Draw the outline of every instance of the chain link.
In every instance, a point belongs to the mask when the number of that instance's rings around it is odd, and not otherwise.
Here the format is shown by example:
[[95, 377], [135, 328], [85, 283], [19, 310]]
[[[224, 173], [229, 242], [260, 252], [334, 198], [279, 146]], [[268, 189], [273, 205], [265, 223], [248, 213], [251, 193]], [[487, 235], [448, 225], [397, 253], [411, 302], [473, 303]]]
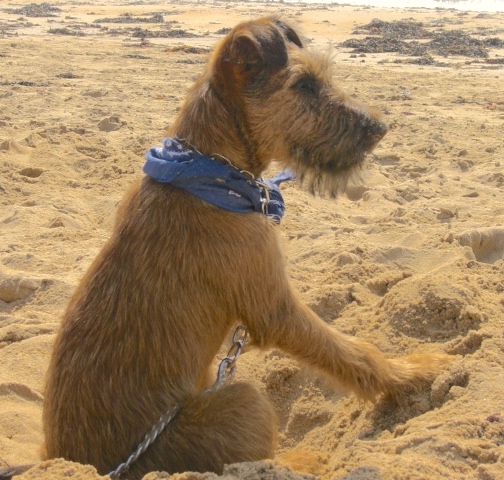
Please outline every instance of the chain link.
[[232, 338], [232, 344], [225, 358], [220, 363], [218, 369], [217, 378], [214, 384], [210, 388], [206, 389], [204, 393], [217, 390], [219, 388], [231, 378], [233, 377], [236, 369], [236, 362], [243, 351], [244, 346], [249, 340], [249, 335], [245, 326], [241, 325], [236, 328]]
[[108, 474], [112, 480], [119, 479], [121, 475], [125, 474], [133, 463], [141, 456], [163, 431], [166, 427], [173, 419], [181, 408], [180, 406], [175, 406], [170, 409], [161, 416], [151, 429], [151, 431], [146, 434], [143, 441], [139, 444], [137, 448], [128, 458], [125, 462], [120, 464], [116, 469]]
[[[241, 354], [244, 346], [249, 340], [248, 332], [245, 326], [241, 325], [236, 328], [232, 338], [232, 345], [226, 356], [220, 363], [218, 369], [217, 378], [213, 385], [203, 391], [203, 395], [221, 388], [227, 381], [233, 377], [236, 369], [236, 361]], [[145, 435], [144, 439], [126, 461], [122, 463], [114, 470], [107, 475], [113, 480], [117, 480], [129, 470], [131, 466], [149, 447], [165, 429], [168, 425], [175, 417], [181, 409], [180, 404], [171, 408], [164, 413], [153, 426], [151, 430]]]

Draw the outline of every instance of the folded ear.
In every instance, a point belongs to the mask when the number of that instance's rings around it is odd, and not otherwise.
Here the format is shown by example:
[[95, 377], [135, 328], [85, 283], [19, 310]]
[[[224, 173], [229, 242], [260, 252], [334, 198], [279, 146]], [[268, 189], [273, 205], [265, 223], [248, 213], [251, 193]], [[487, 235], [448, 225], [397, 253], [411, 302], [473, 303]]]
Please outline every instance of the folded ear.
[[225, 84], [231, 80], [243, 86], [258, 81], [262, 78], [266, 78], [272, 73], [286, 66], [288, 59], [286, 41], [281, 29], [271, 19], [241, 24], [229, 34], [217, 55], [215, 66], [216, 72]]
[[303, 48], [303, 44], [300, 38], [293, 28], [284, 22], [280, 20], [276, 20], [275, 23], [283, 32], [288, 41], [289, 41], [301, 48]]
[[223, 60], [237, 66], [236, 70], [243, 74], [251, 76], [251, 75], [258, 74], [265, 66], [264, 50], [260, 43], [249, 33], [241, 34], [233, 38], [231, 43], [229, 56], [224, 59]]

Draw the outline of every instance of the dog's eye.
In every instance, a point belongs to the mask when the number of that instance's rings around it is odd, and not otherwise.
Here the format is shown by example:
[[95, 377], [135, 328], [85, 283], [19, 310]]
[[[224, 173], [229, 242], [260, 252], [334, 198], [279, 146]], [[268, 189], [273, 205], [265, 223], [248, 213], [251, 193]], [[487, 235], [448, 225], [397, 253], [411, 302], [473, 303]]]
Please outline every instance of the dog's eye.
[[311, 77], [302, 77], [294, 83], [292, 88], [303, 93], [312, 95], [316, 95], [318, 91], [318, 85], [315, 79]]

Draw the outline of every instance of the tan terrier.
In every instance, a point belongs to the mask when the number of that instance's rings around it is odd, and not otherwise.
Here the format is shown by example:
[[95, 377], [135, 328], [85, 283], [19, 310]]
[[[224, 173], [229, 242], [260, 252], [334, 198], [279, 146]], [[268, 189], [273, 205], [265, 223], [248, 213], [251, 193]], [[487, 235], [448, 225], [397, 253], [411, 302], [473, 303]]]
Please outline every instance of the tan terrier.
[[311, 189], [336, 194], [388, 129], [375, 111], [356, 102], [332, 83], [330, 60], [307, 49], [294, 29], [278, 17], [268, 17], [240, 24], [229, 33], [217, 47], [203, 73], [192, 88], [163, 148], [150, 150], [145, 170], [148, 174], [130, 189], [120, 206], [112, 235], [81, 281], [65, 313], [48, 372], [43, 415], [46, 458], [60, 457], [94, 466], [104, 475], [126, 460], [165, 412], [172, 412], [157, 439], [129, 467], [127, 478], [139, 479], [149, 471], [222, 471], [224, 464], [274, 457], [276, 429], [275, 415], [268, 399], [248, 383], [227, 383], [206, 391], [213, 373], [208, 370], [231, 328], [239, 322], [248, 329], [252, 344], [260, 348], [278, 348], [322, 372], [366, 400], [382, 394], [400, 395], [435, 377], [448, 359], [445, 355], [418, 355], [390, 360], [370, 344], [342, 334], [327, 325], [303, 303], [287, 275], [276, 222], [283, 209], [277, 188], [259, 178], [273, 159], [292, 168]]

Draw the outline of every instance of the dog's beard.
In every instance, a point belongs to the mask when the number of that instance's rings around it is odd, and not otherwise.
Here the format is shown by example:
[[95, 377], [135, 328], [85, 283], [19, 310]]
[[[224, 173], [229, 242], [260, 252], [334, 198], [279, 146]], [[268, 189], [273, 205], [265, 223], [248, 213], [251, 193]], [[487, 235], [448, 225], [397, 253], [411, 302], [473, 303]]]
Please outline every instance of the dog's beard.
[[344, 193], [348, 185], [362, 183], [362, 167], [365, 161], [366, 153], [362, 151], [355, 151], [351, 154], [347, 154], [343, 157], [334, 154], [328, 161], [326, 155], [315, 150], [306, 151], [308, 149], [297, 148], [294, 146], [291, 150], [291, 156], [290, 161], [282, 162], [294, 171], [298, 180], [313, 194], [335, 197]]

